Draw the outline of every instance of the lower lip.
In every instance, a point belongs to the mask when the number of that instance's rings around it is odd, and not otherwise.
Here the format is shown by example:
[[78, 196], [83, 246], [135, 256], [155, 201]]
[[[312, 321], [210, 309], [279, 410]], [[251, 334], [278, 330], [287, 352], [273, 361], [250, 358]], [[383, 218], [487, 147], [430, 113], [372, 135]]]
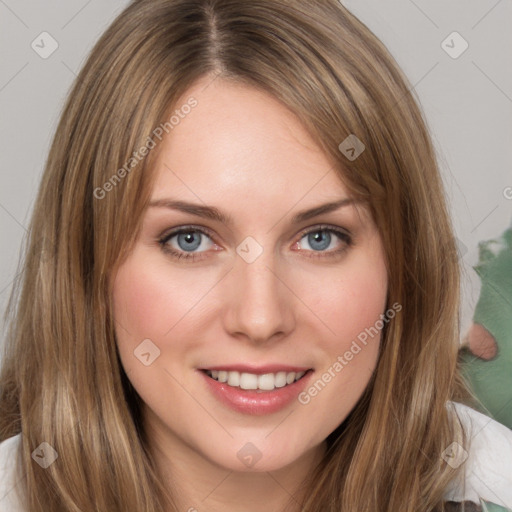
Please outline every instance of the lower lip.
[[213, 394], [219, 401], [234, 410], [243, 414], [256, 415], [260, 416], [277, 412], [287, 406], [296, 399], [300, 393], [306, 386], [311, 377], [313, 371], [309, 370], [302, 378], [289, 385], [269, 391], [244, 390], [238, 387], [234, 387], [230, 386], [226, 383], [222, 383], [208, 376], [204, 371], [199, 370]]

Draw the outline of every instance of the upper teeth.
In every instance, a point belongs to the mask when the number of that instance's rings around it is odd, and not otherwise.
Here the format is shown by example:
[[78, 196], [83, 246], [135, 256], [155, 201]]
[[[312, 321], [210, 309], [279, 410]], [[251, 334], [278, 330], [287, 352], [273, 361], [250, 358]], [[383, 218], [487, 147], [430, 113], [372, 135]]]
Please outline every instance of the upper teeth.
[[263, 390], [272, 390], [276, 388], [280, 388], [292, 383], [302, 377], [307, 372], [281, 372], [259, 375], [248, 373], [241, 373], [237, 371], [232, 371], [206, 370], [208, 375], [219, 382], [226, 383], [230, 386], [235, 387], [239, 387], [246, 390], [258, 389]]

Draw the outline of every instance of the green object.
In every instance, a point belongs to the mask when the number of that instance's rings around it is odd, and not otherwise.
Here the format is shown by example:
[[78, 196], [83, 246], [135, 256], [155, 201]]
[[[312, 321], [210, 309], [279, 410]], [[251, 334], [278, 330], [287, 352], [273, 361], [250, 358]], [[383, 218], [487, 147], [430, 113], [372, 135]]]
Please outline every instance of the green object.
[[502, 506], [489, 502], [480, 499], [480, 503], [482, 508], [482, 512], [512, 512], [512, 509], [502, 507]]
[[487, 410], [482, 412], [489, 414], [496, 420], [512, 429], [512, 228], [508, 228], [499, 239], [479, 243], [479, 262], [474, 268], [481, 278], [481, 289], [473, 320], [487, 329], [494, 338], [498, 348], [498, 353], [493, 359], [486, 361], [475, 356], [468, 350], [461, 350], [462, 367], [463, 373], [477, 397]]

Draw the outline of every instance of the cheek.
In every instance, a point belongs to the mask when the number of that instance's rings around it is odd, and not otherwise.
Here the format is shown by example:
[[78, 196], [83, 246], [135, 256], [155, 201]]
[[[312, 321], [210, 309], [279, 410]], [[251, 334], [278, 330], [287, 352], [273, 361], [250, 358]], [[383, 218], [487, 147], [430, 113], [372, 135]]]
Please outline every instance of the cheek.
[[317, 418], [316, 428], [318, 437], [328, 435], [344, 420], [356, 404], [367, 386], [378, 360], [382, 324], [381, 315], [385, 313], [387, 293], [387, 274], [384, 261], [378, 258], [379, 252], [375, 250], [375, 256], [371, 253], [357, 262], [348, 262], [338, 273], [332, 272], [324, 278], [306, 282], [304, 289], [316, 290], [309, 295], [315, 306], [314, 311], [328, 329], [329, 334], [317, 337], [323, 356], [315, 378], [307, 388], [299, 395], [298, 400], [311, 417]]
[[[118, 351], [125, 371], [133, 385], [144, 402], [152, 404], [152, 407], [165, 407], [169, 397], [161, 391], [172, 389], [173, 379], [161, 369], [170, 368], [173, 374], [171, 357], [184, 350], [183, 344], [174, 342], [180, 330], [186, 323], [181, 321], [197, 301], [196, 296], [201, 290], [194, 290], [193, 286], [185, 286], [183, 282], [185, 278], [178, 279], [170, 277], [168, 269], [162, 267], [161, 263], [144, 254], [142, 250], [135, 250], [128, 260], [118, 269], [113, 285], [113, 311]], [[150, 358], [155, 357], [146, 367], [143, 360], [136, 358], [137, 354], [141, 354], [140, 346], [147, 347], [143, 350], [150, 353]], [[143, 341], [149, 339], [153, 344], [141, 345]], [[155, 344], [160, 352], [156, 353]]]
[[171, 279], [168, 275], [168, 270], [160, 265], [153, 265], [147, 260], [138, 264], [136, 259], [123, 265], [117, 274], [113, 291], [114, 315], [119, 326], [136, 337], [161, 339], [167, 333], [183, 318], [198, 301], [198, 297], [205, 292], [204, 287], [198, 284], [200, 280], [190, 279], [191, 275], [180, 276], [177, 272]]
[[[309, 288], [316, 291], [309, 294], [314, 305], [312, 309], [332, 334], [324, 339], [331, 349], [340, 351], [348, 350], [352, 341], [359, 337], [364, 339], [364, 334], [373, 328], [384, 312], [386, 307], [387, 287], [386, 270], [381, 261], [372, 261], [371, 263], [354, 265], [340, 272], [338, 276], [334, 273], [314, 282], [309, 283]], [[374, 334], [375, 339], [379, 338]]]

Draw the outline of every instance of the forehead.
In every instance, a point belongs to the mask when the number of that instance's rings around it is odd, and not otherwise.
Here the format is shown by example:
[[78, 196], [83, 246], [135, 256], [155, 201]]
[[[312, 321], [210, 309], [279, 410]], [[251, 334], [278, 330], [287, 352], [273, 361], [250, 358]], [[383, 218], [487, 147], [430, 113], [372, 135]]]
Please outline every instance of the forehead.
[[167, 194], [182, 195], [209, 202], [228, 197], [243, 196], [248, 201], [282, 202], [285, 196], [290, 204], [308, 195], [327, 200], [348, 196], [348, 192], [334, 169], [335, 164], [315, 143], [296, 115], [271, 95], [249, 86], [210, 78], [201, 80], [191, 87], [173, 106], [174, 110], [178, 110], [192, 97], [198, 103], [189, 113], [180, 117], [180, 121], [164, 136], [159, 148], [152, 199], [159, 198]]

